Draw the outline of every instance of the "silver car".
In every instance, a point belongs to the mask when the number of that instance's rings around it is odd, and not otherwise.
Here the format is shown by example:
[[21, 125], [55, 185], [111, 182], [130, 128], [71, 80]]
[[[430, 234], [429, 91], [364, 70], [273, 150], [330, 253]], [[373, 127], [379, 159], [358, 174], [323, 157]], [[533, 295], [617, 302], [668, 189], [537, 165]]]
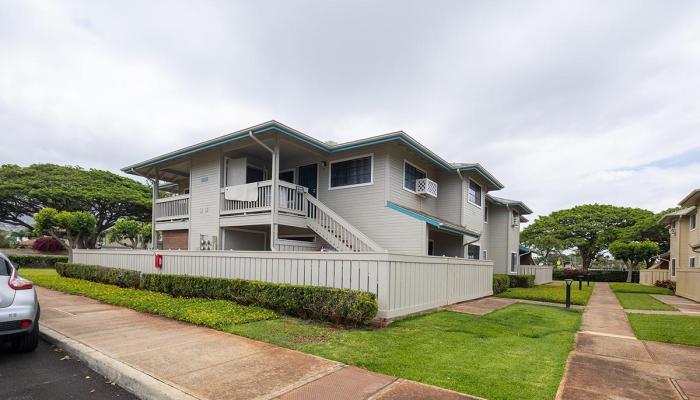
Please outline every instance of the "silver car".
[[39, 338], [39, 324], [40, 308], [32, 282], [19, 276], [17, 272], [18, 267], [13, 264], [4, 254], [0, 253], [0, 341], [10, 341], [14, 351], [21, 352], [27, 352], [32, 351], [37, 347]]

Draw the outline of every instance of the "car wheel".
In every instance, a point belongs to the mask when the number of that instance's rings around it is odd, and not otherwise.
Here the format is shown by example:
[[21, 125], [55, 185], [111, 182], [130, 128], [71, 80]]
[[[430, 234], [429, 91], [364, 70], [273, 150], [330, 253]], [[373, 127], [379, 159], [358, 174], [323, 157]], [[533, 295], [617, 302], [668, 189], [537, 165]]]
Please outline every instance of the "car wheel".
[[33, 351], [37, 348], [39, 340], [39, 326], [37, 321], [32, 330], [28, 333], [12, 340], [11, 344], [13, 351], [18, 352], [29, 352]]

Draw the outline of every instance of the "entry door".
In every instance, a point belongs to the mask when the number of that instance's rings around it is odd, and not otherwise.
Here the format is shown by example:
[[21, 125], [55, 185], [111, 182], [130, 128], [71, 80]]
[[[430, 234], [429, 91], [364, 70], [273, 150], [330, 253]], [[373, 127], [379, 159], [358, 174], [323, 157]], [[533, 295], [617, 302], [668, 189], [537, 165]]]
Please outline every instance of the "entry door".
[[305, 187], [309, 189], [309, 192], [312, 196], [317, 197], [318, 181], [317, 183], [318, 173], [318, 168], [317, 164], [313, 164], [305, 166], [299, 167], [298, 171], [298, 184]]

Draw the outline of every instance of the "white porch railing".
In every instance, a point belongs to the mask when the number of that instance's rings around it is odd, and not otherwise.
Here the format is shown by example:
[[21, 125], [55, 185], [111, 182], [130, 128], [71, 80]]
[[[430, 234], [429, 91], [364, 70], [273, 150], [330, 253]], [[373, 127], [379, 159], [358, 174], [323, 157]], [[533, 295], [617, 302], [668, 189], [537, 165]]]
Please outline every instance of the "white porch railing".
[[257, 201], [226, 200], [225, 196], [225, 188], [221, 188], [221, 207], [220, 211], [222, 215], [242, 214], [247, 213], [265, 211], [271, 210], [271, 196], [272, 180], [258, 182], [258, 192]]
[[189, 203], [190, 195], [188, 194], [173, 196], [157, 199], [155, 206], [155, 211], [156, 221], [164, 221], [188, 218], [189, 216]]
[[671, 280], [670, 274], [669, 270], [657, 269], [649, 269], [645, 270], [640, 270], [640, 279], [639, 284], [653, 286], [657, 280], [658, 281]]
[[162, 269], [156, 269], [153, 264], [156, 252], [149, 250], [73, 250], [74, 262], [135, 270], [146, 273], [155, 273], [204, 276], [221, 278], [253, 280], [300, 285], [321, 286], [368, 291], [377, 295], [379, 309], [378, 318], [392, 318], [491, 295], [493, 267], [492, 262], [457, 258], [426, 256], [412, 256], [378, 252], [369, 253], [313, 252], [187, 251], [157, 251], [162, 257]]
[[518, 266], [518, 275], [535, 275], [535, 285], [540, 285], [552, 282], [553, 267], [549, 266], [523, 265]]
[[[225, 188], [221, 188], [221, 215], [231, 215], [251, 213], [271, 210], [271, 200], [272, 180], [258, 182], [258, 199], [254, 201], [226, 200], [225, 196]], [[281, 180], [278, 184], [279, 188], [279, 193], [278, 198], [280, 211], [302, 215], [306, 214], [304, 195], [304, 188]]]

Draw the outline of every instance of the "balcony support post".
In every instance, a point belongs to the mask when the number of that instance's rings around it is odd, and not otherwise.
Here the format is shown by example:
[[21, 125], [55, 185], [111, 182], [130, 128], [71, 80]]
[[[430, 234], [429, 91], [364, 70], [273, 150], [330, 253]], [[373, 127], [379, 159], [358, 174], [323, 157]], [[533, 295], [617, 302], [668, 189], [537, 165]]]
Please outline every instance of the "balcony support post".
[[152, 217], [151, 240], [151, 248], [155, 250], [157, 249], [157, 232], [156, 228], [157, 208], [158, 206], [156, 202], [158, 200], [159, 192], [159, 170], [156, 166], [155, 171], [155, 179], [152, 180]]

